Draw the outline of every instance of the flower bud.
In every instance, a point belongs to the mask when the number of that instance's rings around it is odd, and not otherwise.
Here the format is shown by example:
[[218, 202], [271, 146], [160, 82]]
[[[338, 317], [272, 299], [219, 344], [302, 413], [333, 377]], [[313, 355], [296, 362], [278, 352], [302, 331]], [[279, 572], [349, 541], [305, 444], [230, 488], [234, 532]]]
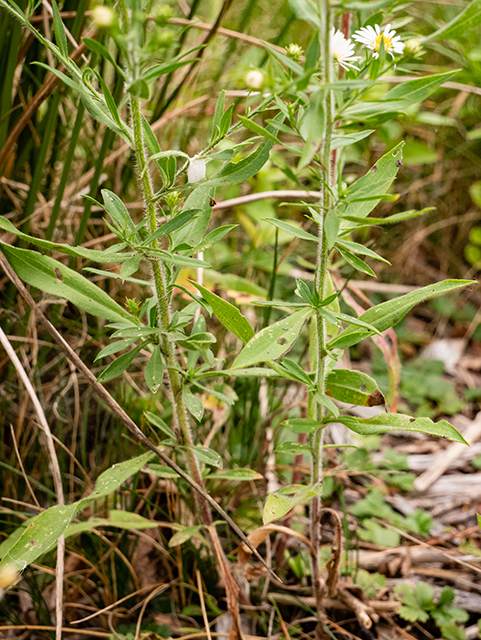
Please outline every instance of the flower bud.
[[416, 57], [421, 56], [424, 52], [424, 51], [419, 40], [415, 38], [412, 38], [405, 42], [404, 54]]
[[291, 44], [286, 47], [285, 46], [286, 55], [291, 59], [295, 61], [298, 61], [300, 57], [301, 57], [303, 53], [303, 49], [299, 45], [295, 43], [291, 43]]
[[195, 157], [190, 160], [188, 171], [188, 182], [193, 183], [201, 181], [206, 178], [206, 163], [204, 159]]
[[92, 21], [95, 27], [99, 29], [109, 29], [113, 27], [116, 23], [116, 16], [113, 10], [108, 7], [104, 6], [97, 6], [92, 10], [91, 15]]
[[257, 90], [261, 88], [264, 82], [264, 75], [261, 71], [257, 70], [251, 70], [246, 74], [245, 78], [245, 82], [247, 86], [251, 89]]
[[158, 26], [164, 26], [172, 16], [173, 14], [172, 8], [168, 4], [159, 5], [155, 10], [154, 16], [155, 22]]

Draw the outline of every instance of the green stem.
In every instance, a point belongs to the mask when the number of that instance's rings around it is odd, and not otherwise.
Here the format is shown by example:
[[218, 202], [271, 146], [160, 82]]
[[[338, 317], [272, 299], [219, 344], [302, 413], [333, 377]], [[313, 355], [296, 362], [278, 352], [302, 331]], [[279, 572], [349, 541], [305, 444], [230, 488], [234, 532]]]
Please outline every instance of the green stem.
[[[320, 300], [324, 299], [327, 294], [329, 249], [324, 228], [325, 217], [331, 204], [331, 191], [333, 168], [331, 164], [331, 147], [333, 122], [333, 100], [331, 90], [324, 93], [325, 135], [321, 156], [323, 176], [320, 201], [322, 218], [318, 231], [318, 246], [315, 279], [314, 285]], [[310, 512], [311, 524], [311, 541], [314, 551], [312, 571], [314, 592], [320, 625], [324, 617], [322, 601], [326, 591], [320, 568], [320, 520], [322, 504], [320, 494], [312, 499]], [[315, 387], [317, 392], [325, 395], [327, 370], [326, 345], [327, 341], [326, 320], [318, 314], [312, 321], [311, 344], [312, 352], [311, 363], [315, 371]], [[322, 84], [333, 82], [332, 61], [330, 51], [331, 9], [329, 0], [319, 0], [321, 27], [319, 34], [321, 57], [321, 69], [320, 80]], [[322, 485], [322, 459], [323, 425], [311, 436], [312, 470], [311, 483], [318, 486]], [[317, 404], [314, 391], [309, 393], [308, 413], [310, 417], [323, 423], [325, 419], [325, 409]]]
[[[152, 235], [157, 229], [156, 205], [153, 200], [153, 187], [145, 151], [140, 103], [138, 98], [132, 96], [131, 103], [132, 122], [134, 137], [134, 148], [144, 199], [148, 232]], [[167, 364], [167, 369], [172, 397], [174, 424], [181, 435], [182, 443], [189, 446], [193, 446], [189, 417], [183, 399], [183, 382], [175, 354], [175, 345], [169, 337], [164, 335], [161, 340], [161, 348]], [[167, 290], [167, 276], [165, 266], [161, 261], [153, 259], [151, 263], [153, 272], [155, 289], [157, 296], [159, 327], [167, 332], [171, 320], [170, 307], [170, 296]], [[191, 477], [200, 485], [204, 486], [200, 469], [196, 458], [192, 451], [187, 451], [187, 458]], [[208, 504], [202, 501], [197, 504], [198, 510], [203, 513], [205, 524], [212, 524], [212, 516]], [[151, 243], [152, 249], [159, 250], [159, 244], [157, 239]], [[195, 494], [196, 503], [201, 499]]]

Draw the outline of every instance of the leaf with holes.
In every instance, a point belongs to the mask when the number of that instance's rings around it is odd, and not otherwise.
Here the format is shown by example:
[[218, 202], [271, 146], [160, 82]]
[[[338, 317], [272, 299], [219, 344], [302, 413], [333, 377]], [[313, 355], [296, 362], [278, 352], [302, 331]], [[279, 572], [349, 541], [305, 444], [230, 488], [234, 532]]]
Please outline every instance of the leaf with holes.
[[289, 351], [299, 336], [304, 325], [314, 311], [310, 309], [302, 309], [286, 317], [274, 324], [265, 328], [252, 338], [237, 357], [231, 369], [237, 369], [246, 367], [259, 362], [268, 362], [280, 357]]
[[346, 403], [361, 406], [376, 406], [385, 404], [384, 397], [378, 388], [375, 380], [365, 373], [343, 369], [335, 369], [327, 375], [326, 392], [331, 396], [337, 400]]
[[333, 419], [328, 419], [328, 422], [339, 422], [351, 430], [360, 435], [375, 435], [393, 431], [413, 431], [446, 438], [469, 446], [469, 444], [459, 432], [451, 424], [444, 420], [434, 422], [429, 418], [422, 417], [416, 418], [401, 414], [388, 413], [362, 419], [350, 416], [343, 416]]
[[293, 508], [297, 505], [306, 503], [313, 497], [322, 493], [322, 485], [310, 485], [303, 487], [298, 485], [296, 486], [286, 487], [276, 494], [270, 494], [267, 499], [263, 513], [263, 525], [267, 524], [284, 516]]

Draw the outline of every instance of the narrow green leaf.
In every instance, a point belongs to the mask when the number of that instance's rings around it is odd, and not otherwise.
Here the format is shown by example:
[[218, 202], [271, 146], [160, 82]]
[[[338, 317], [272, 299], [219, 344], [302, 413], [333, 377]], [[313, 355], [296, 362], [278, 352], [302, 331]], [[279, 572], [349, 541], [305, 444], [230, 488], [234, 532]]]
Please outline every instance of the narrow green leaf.
[[365, 255], [381, 261], [387, 264], [391, 263], [370, 249], [358, 243], [344, 240], [340, 240], [336, 243], [342, 248], [346, 249], [350, 252], [356, 254]]
[[89, 50], [97, 54], [102, 58], [107, 60], [114, 66], [116, 70], [121, 76], [125, 78], [125, 73], [123, 69], [117, 64], [105, 46], [98, 41], [87, 37], [83, 37], [82, 40]]
[[332, 400], [332, 399], [325, 395], [319, 392], [315, 392], [315, 398], [318, 403], [332, 413], [335, 417], [339, 417], [339, 409]]
[[196, 456], [200, 462], [219, 468], [223, 468], [223, 462], [221, 457], [218, 453], [211, 449], [200, 445], [196, 445], [194, 446], [188, 446], [182, 447], [193, 452]]
[[273, 143], [282, 144], [276, 137], [276, 136], [271, 133], [261, 126], [250, 120], [242, 116], [237, 116], [241, 122], [246, 128], [263, 137], [267, 139], [272, 141]]
[[107, 367], [98, 377], [98, 382], [105, 383], [121, 375], [130, 366], [142, 347], [144, 346], [141, 344], [126, 353], [121, 355], [112, 362]]
[[213, 230], [208, 234], [204, 238], [199, 245], [195, 246], [195, 253], [199, 252], [204, 251], [218, 243], [223, 237], [233, 229], [238, 226], [234, 224], [232, 225], [225, 225], [217, 228]]
[[434, 207], [428, 207], [419, 211], [411, 210], [399, 213], [383, 218], [376, 218], [368, 217], [368, 218], [353, 216], [341, 216], [347, 220], [365, 225], [373, 225], [394, 224], [398, 222], [419, 216], [435, 209]]
[[269, 218], [264, 219], [264, 221], [269, 223], [290, 234], [301, 239], [307, 240], [318, 243], [318, 238], [312, 234], [308, 232], [294, 226], [282, 220], [278, 220]]
[[[354, 182], [347, 190], [346, 195], [346, 200], [370, 196], [374, 193], [386, 193], [392, 184], [402, 163], [402, 148], [405, 142], [401, 142], [395, 147], [380, 158], [366, 174]], [[372, 201], [360, 202], [348, 204], [345, 210], [342, 214], [342, 217], [347, 216], [366, 217], [375, 207], [379, 203], [380, 199]]]
[[184, 403], [187, 409], [192, 416], [199, 422], [201, 421], [204, 413], [204, 407], [202, 401], [188, 389], [185, 385], [182, 390], [182, 395]]
[[222, 90], [219, 95], [213, 120], [212, 127], [211, 143], [216, 140], [220, 132], [220, 124], [224, 111], [226, 91]]
[[125, 281], [125, 279], [136, 273], [139, 268], [141, 256], [140, 254], [134, 254], [133, 256], [124, 262], [121, 267], [120, 275], [122, 280]]
[[211, 307], [214, 313], [222, 324], [246, 345], [254, 336], [254, 332], [249, 322], [240, 312], [236, 307], [218, 296], [204, 287], [192, 281], [192, 283], [199, 291]]
[[[444, 83], [452, 79], [459, 71], [455, 70], [439, 74], [427, 76], [403, 82], [395, 86], [382, 97], [380, 102], [393, 101], [402, 99], [406, 103], [406, 107], [419, 103], [427, 98]], [[480, 21], [481, 19], [481, 1], [478, 0], [480, 7]]]
[[195, 525], [188, 527], [184, 527], [173, 536], [169, 541], [169, 547], [173, 547], [178, 546], [186, 542], [196, 535], [201, 530], [203, 525]]
[[125, 348], [127, 348], [133, 344], [138, 338], [131, 338], [129, 339], [119, 340], [115, 342], [108, 345], [99, 352], [95, 358], [94, 362], [98, 360], [107, 356], [112, 355]]
[[283, 421], [282, 424], [293, 431], [297, 433], [314, 433], [324, 426], [322, 422], [308, 418], [294, 418]]
[[111, 191], [105, 189], [101, 191], [105, 207], [115, 225], [120, 229], [126, 228], [131, 233], [135, 232], [135, 226], [126, 207], [120, 198], [116, 194]]
[[372, 134], [376, 130], [372, 129], [368, 129], [363, 131], [335, 136], [333, 136], [331, 145], [331, 149], [333, 150], [345, 147], [355, 143], [367, 137]]
[[[469, 446], [469, 444], [463, 437], [451, 424], [444, 420], [441, 420], [435, 423], [429, 418], [414, 418], [406, 415], [387, 413], [364, 419], [347, 416], [341, 416], [335, 419], [335, 421], [343, 424], [351, 430], [361, 435], [375, 435], [392, 431], [412, 431], [421, 432], [431, 435], [445, 437], [449, 439]], [[328, 419], [328, 422], [333, 422], [334, 419]]]
[[234, 469], [218, 472], [208, 474], [205, 478], [216, 480], [250, 481], [265, 478], [261, 474], [249, 468], [237, 468]]
[[68, 58], [68, 49], [67, 40], [65, 32], [64, 27], [60, 14], [56, 0], [52, 0], [53, 19], [54, 27], [55, 39], [58, 47], [64, 59]]
[[153, 425], [170, 438], [175, 440], [175, 435], [173, 431], [160, 417], [153, 413], [149, 411], [145, 411], [144, 415], [148, 422]]
[[338, 251], [347, 262], [357, 270], [367, 274], [373, 277], [377, 277], [375, 273], [363, 260], [359, 258], [354, 254], [338, 245]]
[[294, 441], [290, 442], [287, 441], [282, 443], [275, 448], [275, 453], [298, 455], [310, 454], [310, 446], [306, 444], [302, 444], [298, 442]]
[[144, 245], [152, 244], [153, 241], [180, 229], [190, 222], [200, 211], [190, 209], [181, 212], [174, 217], [163, 224], [153, 233], [146, 238], [143, 242]]
[[265, 328], [252, 338], [237, 357], [231, 369], [243, 368], [259, 362], [268, 362], [278, 358], [287, 353], [296, 341], [306, 321], [313, 313], [312, 309], [302, 309], [283, 319], [272, 325]]
[[163, 379], [163, 362], [159, 347], [154, 344], [154, 350], [145, 368], [144, 373], [145, 379], [148, 386], [152, 393], [156, 392]]
[[[362, 314], [359, 319], [366, 322], [382, 332], [395, 325], [404, 317], [413, 306], [433, 297], [459, 288], [477, 283], [476, 281], [466, 280], [447, 280], [422, 288], [399, 297], [393, 300], [390, 300], [373, 307]], [[357, 328], [351, 326], [345, 329], [331, 340], [327, 345], [329, 349], [338, 348], [345, 348], [355, 344], [372, 333], [367, 331], [361, 334]]]
[[117, 510], [111, 510], [108, 518], [92, 517], [85, 521], [78, 523], [70, 524], [65, 533], [65, 537], [69, 537], [83, 532], [90, 531], [95, 528], [103, 527], [107, 526], [130, 530], [141, 530], [158, 527], [159, 523], [143, 517], [136, 513]]

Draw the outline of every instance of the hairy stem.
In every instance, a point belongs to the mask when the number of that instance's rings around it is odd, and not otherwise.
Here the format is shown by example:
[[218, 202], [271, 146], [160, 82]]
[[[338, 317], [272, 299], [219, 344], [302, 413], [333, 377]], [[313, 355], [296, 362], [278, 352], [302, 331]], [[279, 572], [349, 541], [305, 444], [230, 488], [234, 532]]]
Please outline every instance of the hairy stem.
[[[140, 103], [138, 97], [131, 97], [131, 106], [132, 122], [134, 137], [134, 148], [144, 200], [149, 235], [157, 231], [157, 223], [156, 206], [153, 200], [153, 188], [144, 145], [143, 130]], [[190, 422], [184, 402], [182, 393], [183, 389], [183, 382], [175, 354], [175, 343], [164, 333], [161, 338], [161, 349], [166, 361], [168, 375], [172, 397], [174, 424], [176, 428], [180, 432], [183, 444], [190, 446], [194, 445], [191, 433]], [[152, 267], [157, 298], [159, 328], [167, 332], [170, 323], [170, 296], [167, 290], [167, 276], [165, 266], [160, 260], [152, 259]], [[189, 469], [191, 476], [199, 485], [204, 486], [199, 466], [196, 458], [192, 451], [187, 451], [187, 457]], [[212, 524], [212, 518], [209, 506], [204, 502], [199, 502], [199, 497], [195, 494], [198, 510], [203, 513], [205, 524]], [[159, 244], [157, 239], [151, 242], [152, 249], [159, 250]]]
[[[327, 294], [329, 249], [324, 228], [325, 218], [331, 203], [331, 190], [333, 169], [331, 163], [331, 147], [333, 120], [333, 100], [331, 91], [324, 92], [325, 134], [322, 151], [321, 197], [321, 220], [318, 231], [318, 246], [315, 279], [314, 285], [320, 300], [324, 300]], [[313, 319], [311, 347], [312, 351], [311, 362], [315, 371], [315, 390], [321, 394], [325, 394], [327, 369], [326, 345], [327, 339], [325, 319], [318, 314]], [[316, 495], [311, 502], [311, 541], [314, 551], [312, 572], [314, 591], [320, 622], [323, 617], [322, 601], [325, 594], [325, 588], [320, 569], [320, 531], [321, 495]], [[331, 9], [329, 0], [319, 0], [319, 12], [321, 19], [321, 27], [319, 34], [321, 57], [321, 84], [333, 82], [332, 62], [330, 50]], [[322, 458], [323, 426], [311, 436], [312, 470], [311, 482], [320, 488], [322, 481]], [[325, 417], [325, 409], [317, 403], [314, 391], [309, 394], [308, 412], [310, 417], [323, 423]]]

